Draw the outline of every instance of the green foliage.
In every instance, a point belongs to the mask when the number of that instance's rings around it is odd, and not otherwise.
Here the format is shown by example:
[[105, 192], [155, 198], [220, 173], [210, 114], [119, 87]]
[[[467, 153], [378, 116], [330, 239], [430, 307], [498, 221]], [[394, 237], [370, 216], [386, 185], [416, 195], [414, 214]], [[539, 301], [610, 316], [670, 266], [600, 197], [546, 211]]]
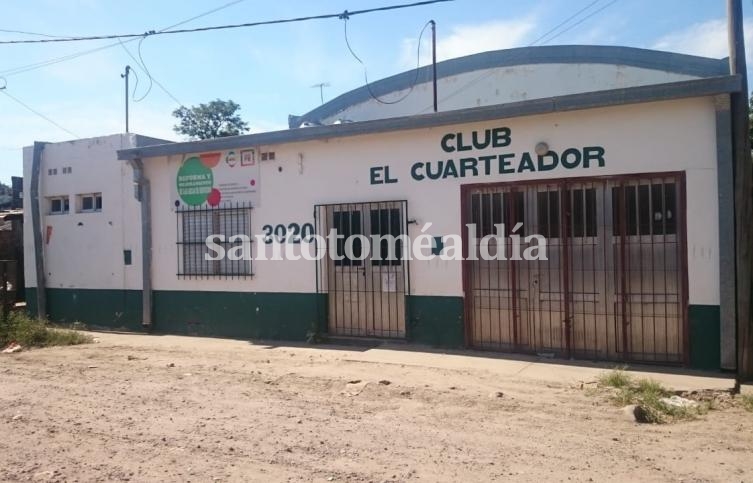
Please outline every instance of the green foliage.
[[0, 321], [0, 346], [4, 346], [14, 341], [24, 347], [43, 347], [67, 345], [77, 345], [91, 342], [92, 338], [88, 335], [77, 331], [51, 327], [43, 320], [30, 318], [26, 313], [16, 312], [9, 315], [7, 321]]
[[180, 121], [174, 128], [175, 132], [187, 136], [192, 139], [208, 139], [238, 135], [248, 131], [248, 125], [243, 121], [238, 113], [240, 106], [231, 100], [224, 101], [217, 98], [207, 104], [203, 103], [189, 108], [183, 106], [173, 111], [173, 115]]
[[745, 394], [740, 396], [741, 397], [742, 405], [744, 409], [750, 412], [753, 412], [753, 394]]
[[630, 385], [632, 378], [622, 369], [616, 369], [612, 371], [604, 374], [600, 376], [598, 381], [601, 386], [611, 387], [618, 388], [622, 388]]
[[602, 375], [598, 378], [599, 388], [611, 390], [609, 397], [610, 401], [618, 406], [639, 405], [644, 411], [646, 422], [653, 423], [666, 423], [679, 420], [693, 419], [700, 415], [706, 414], [712, 407], [711, 402], [699, 402], [695, 405], [682, 407], [664, 403], [661, 399], [669, 397], [673, 394], [658, 382], [650, 379], [634, 379], [622, 370], [618, 369]]

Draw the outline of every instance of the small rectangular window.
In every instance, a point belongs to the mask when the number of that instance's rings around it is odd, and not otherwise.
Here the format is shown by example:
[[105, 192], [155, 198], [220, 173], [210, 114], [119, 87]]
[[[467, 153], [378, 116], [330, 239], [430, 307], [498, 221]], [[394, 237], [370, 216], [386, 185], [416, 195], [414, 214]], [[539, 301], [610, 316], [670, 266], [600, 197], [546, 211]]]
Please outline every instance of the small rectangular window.
[[102, 193], [92, 193], [90, 194], [82, 194], [78, 195], [77, 205], [77, 210], [81, 213], [85, 213], [98, 212], [102, 210]]
[[379, 244], [373, 247], [372, 265], [400, 265], [402, 260], [402, 241], [397, 238], [402, 234], [402, 226], [400, 216], [400, 211], [397, 207], [387, 209], [374, 209], [370, 210], [371, 234], [377, 236], [391, 236], [395, 237], [394, 246], [391, 251], [388, 239], [380, 239]]
[[342, 235], [342, 238], [338, 236], [336, 248], [336, 252], [340, 260], [334, 260], [335, 266], [362, 266], [362, 260], [357, 259], [362, 257], [362, 242], [360, 238], [353, 238], [352, 243], [352, 260], [347, 254], [345, 248], [346, 240], [352, 236], [363, 235], [361, 211], [335, 211], [333, 214], [334, 227], [338, 235]]
[[66, 196], [59, 196], [57, 197], [52, 197], [48, 198], [49, 212], [51, 214], [64, 214], [69, 212], [69, 198]]

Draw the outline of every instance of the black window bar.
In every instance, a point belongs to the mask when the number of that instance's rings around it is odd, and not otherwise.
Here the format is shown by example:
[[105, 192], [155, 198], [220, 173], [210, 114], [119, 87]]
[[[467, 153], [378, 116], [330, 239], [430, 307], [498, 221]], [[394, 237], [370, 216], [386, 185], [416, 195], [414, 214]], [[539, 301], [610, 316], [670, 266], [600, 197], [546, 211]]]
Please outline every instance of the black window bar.
[[[229, 241], [235, 235], [246, 235], [251, 244], [254, 241], [251, 232], [251, 203], [238, 202], [212, 206], [207, 205], [181, 206], [176, 209], [177, 276], [181, 278], [196, 279], [215, 278], [236, 279], [247, 278], [253, 276], [251, 261], [242, 259], [232, 260], [227, 256], [231, 249], [242, 246], [243, 240]], [[213, 238], [213, 243], [222, 247], [226, 255], [218, 260], [207, 260], [206, 255], [216, 257], [216, 253], [210, 250], [207, 244], [207, 238], [214, 235], [223, 235], [224, 239]], [[246, 247], [250, 252], [251, 246]], [[236, 248], [235, 252], [242, 249]]]

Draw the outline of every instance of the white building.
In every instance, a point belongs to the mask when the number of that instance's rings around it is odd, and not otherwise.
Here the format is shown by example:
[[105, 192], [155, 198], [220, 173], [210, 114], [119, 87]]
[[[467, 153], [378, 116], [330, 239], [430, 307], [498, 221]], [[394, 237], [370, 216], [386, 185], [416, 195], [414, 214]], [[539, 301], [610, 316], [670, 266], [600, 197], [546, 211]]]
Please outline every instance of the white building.
[[[343, 95], [303, 116], [290, 116], [290, 130], [202, 141], [145, 146], [137, 137], [113, 137], [39, 146], [40, 185], [37, 251], [42, 251], [47, 314], [54, 319], [136, 329], [143, 323], [157, 331], [242, 337], [303, 339], [312, 331], [333, 335], [396, 338], [446, 347], [469, 347], [608, 360], [672, 363], [709, 368], [734, 368], [732, 174], [729, 97], [742, 86], [723, 60], [619, 47], [562, 46], [490, 52], [438, 63], [438, 113], [433, 113], [430, 68], [404, 73]], [[325, 234], [334, 228], [344, 235], [430, 235], [436, 239], [431, 260], [408, 260], [408, 247], [403, 246], [398, 261], [378, 261], [383, 245], [337, 261], [344, 247], [316, 247], [325, 256], [321, 261], [257, 259], [271, 248], [263, 241], [251, 245], [254, 261], [207, 261], [205, 239], [213, 234], [290, 238], [293, 256], [310, 246], [304, 242], [312, 233]], [[466, 256], [474, 249], [466, 224], [473, 223], [480, 235], [490, 234], [498, 222], [513, 228], [520, 221], [523, 235], [538, 233], [548, 238], [548, 261], [444, 259], [452, 245], [449, 235], [462, 236]], [[27, 284], [31, 301], [37, 300], [32, 223], [27, 223]], [[25, 150], [25, 182], [30, 182], [35, 150]], [[101, 157], [71, 153], [92, 151], [87, 142], [102, 148]], [[132, 196], [133, 179], [140, 183], [140, 203]], [[33, 196], [25, 196], [25, 210], [30, 214]]]

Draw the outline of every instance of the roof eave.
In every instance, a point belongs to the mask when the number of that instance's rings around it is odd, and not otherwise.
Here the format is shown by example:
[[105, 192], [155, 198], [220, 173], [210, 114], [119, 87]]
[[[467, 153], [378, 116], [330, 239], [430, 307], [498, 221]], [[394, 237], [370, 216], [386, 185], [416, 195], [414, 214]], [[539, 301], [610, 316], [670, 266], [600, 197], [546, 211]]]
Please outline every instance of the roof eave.
[[341, 124], [301, 128], [206, 140], [166, 144], [127, 149], [118, 151], [118, 158], [122, 160], [140, 159], [163, 156], [233, 149], [250, 146], [264, 146], [379, 133], [410, 129], [416, 129], [473, 122], [596, 108], [697, 97], [740, 92], [742, 88], [742, 80], [740, 75], [726, 75], [717, 77], [583, 93], [488, 106], [462, 109], [421, 115], [390, 118]]

